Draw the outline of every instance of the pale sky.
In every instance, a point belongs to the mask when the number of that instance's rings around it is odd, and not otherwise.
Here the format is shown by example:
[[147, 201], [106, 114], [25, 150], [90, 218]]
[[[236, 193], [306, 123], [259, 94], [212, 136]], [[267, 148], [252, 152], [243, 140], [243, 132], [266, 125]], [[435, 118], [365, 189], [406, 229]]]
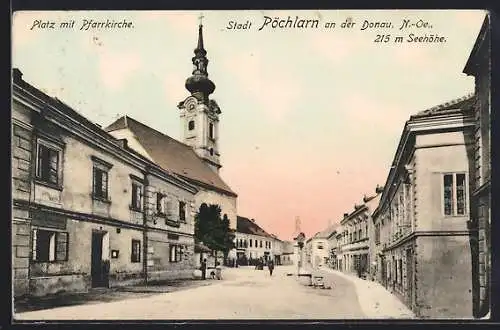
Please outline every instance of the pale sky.
[[[326, 228], [329, 222], [339, 222], [343, 213], [351, 212], [355, 203], [360, 203], [364, 194], [372, 194], [377, 184], [384, 185], [405, 122], [411, 114], [473, 92], [474, 80], [462, 72], [485, 16], [485, 11], [445, 10], [440, 11], [372, 10], [323, 10], [319, 11], [203, 11], [204, 41], [207, 52], [209, 77], [217, 86], [213, 96], [221, 108], [219, 144], [222, 165], [221, 176], [238, 194], [238, 215], [255, 219], [266, 230], [284, 239], [292, 239], [296, 216], [300, 217], [303, 230], [308, 237]], [[109, 11], [103, 12], [69, 11], [65, 12], [18, 12], [13, 17], [13, 66], [22, 70], [24, 79], [49, 95], [57, 97], [94, 122], [104, 127], [122, 115], [126, 115], [181, 141], [178, 103], [190, 95], [184, 87], [185, 79], [191, 75], [193, 51], [196, 45], [199, 11]], [[314, 29], [260, 28], [265, 16], [287, 18], [319, 19], [319, 27]], [[410, 33], [445, 36], [446, 43], [435, 44], [415, 43], [374, 43], [377, 34], [402, 35], [406, 41]], [[83, 19], [132, 21], [133, 29], [108, 29], [80, 30]], [[422, 20], [430, 23], [432, 28], [399, 29], [403, 19]], [[365, 19], [371, 21], [392, 22], [395, 28], [360, 30]], [[248, 30], [226, 30], [230, 20], [253, 23]], [[32, 27], [35, 20], [55, 22], [54, 29]], [[341, 29], [339, 24], [350, 16], [356, 24], [352, 29]], [[59, 23], [75, 19], [74, 28], [58, 29]], [[335, 29], [324, 28], [325, 22], [336, 22]]]

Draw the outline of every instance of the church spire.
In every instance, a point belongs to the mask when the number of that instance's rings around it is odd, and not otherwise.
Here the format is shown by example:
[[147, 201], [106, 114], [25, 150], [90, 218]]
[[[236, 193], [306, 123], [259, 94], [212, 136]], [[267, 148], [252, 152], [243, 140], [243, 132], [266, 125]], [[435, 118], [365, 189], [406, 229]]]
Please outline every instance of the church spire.
[[204, 49], [203, 38], [203, 26], [200, 19], [199, 31], [198, 38], [198, 42], [197, 47], [195, 50], [195, 54], [197, 54], [199, 53], [203, 55], [206, 55], [206, 50]]
[[206, 56], [207, 52], [204, 48], [203, 35], [203, 26], [201, 20], [204, 16], [200, 16], [200, 20], [197, 46], [194, 51], [195, 56], [192, 58], [193, 68], [192, 76], [187, 79], [185, 85], [186, 89], [194, 96], [201, 100], [208, 102], [208, 96], [214, 92], [215, 88], [215, 84], [208, 78], [208, 74], [207, 67], [209, 62]]

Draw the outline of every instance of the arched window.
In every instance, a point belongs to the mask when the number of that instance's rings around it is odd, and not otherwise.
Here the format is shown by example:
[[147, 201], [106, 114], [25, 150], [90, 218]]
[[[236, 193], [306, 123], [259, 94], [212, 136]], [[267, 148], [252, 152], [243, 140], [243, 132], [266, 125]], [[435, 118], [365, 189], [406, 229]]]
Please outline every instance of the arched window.
[[214, 153], [213, 148], [212, 149], [211, 147], [209, 151], [211, 156], [213, 156]]
[[190, 121], [189, 121], [188, 125], [188, 129], [191, 130], [193, 130], [195, 127], [195, 122], [196, 121], [192, 120]]

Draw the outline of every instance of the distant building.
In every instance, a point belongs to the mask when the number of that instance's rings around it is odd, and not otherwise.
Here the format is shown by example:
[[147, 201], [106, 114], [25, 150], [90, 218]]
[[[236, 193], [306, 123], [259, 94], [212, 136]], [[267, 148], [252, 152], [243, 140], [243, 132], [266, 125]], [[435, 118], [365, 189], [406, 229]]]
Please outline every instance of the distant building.
[[370, 247], [370, 233], [369, 229], [371, 220], [371, 214], [378, 204], [379, 193], [375, 192], [373, 196], [364, 196], [362, 203], [354, 205], [354, 210], [350, 213], [345, 213], [343, 218], [340, 222], [342, 232], [339, 255], [341, 258], [341, 271], [364, 276], [370, 272], [370, 255], [369, 251]]
[[336, 227], [331, 226], [323, 231], [317, 233], [312, 237], [307, 240], [306, 247], [307, 259], [310, 266], [314, 268], [320, 268], [318, 267], [328, 266], [330, 258], [330, 248], [328, 239], [332, 234]]
[[259, 226], [254, 219], [250, 219], [242, 216], [237, 216], [237, 229], [235, 235], [235, 239], [237, 254], [237, 263], [240, 265], [249, 265], [254, 264], [255, 261], [262, 258], [265, 262], [272, 258], [274, 259], [273, 250], [273, 246], [275, 242], [275, 238]]
[[406, 123], [377, 208], [373, 215], [375, 242], [380, 282], [398, 297], [421, 318], [433, 318], [466, 317], [471, 314], [472, 304], [470, 230], [466, 227], [469, 219], [469, 181], [467, 149], [471, 147], [470, 138], [474, 123], [471, 110], [474, 101], [474, 97], [465, 97], [429, 109], [412, 116]]
[[491, 92], [491, 55], [490, 18], [487, 13], [484, 21], [463, 72], [475, 77], [475, 92], [474, 113], [475, 117], [474, 146], [473, 151], [469, 152], [469, 158], [472, 164], [470, 171], [471, 191], [471, 217], [470, 228], [474, 239], [471, 241], [473, 252], [472, 258], [473, 276], [472, 290], [473, 300], [473, 313], [475, 317], [485, 317], [490, 310], [491, 282], [491, 108], [490, 104]]
[[274, 259], [275, 266], [276, 265], [280, 265], [282, 264], [283, 244], [284, 242], [278, 238], [275, 234], [271, 234], [273, 240], [271, 243], [272, 248], [272, 252], [271, 254]]
[[328, 254], [329, 254], [327, 266], [333, 269], [338, 269], [338, 263], [337, 259], [338, 253], [338, 244], [337, 237], [338, 233], [337, 230], [342, 227], [339, 226], [341, 225], [334, 225], [331, 229], [327, 238]]
[[282, 244], [282, 249], [281, 264], [284, 265], [291, 265], [296, 264], [296, 262], [294, 258], [294, 242], [288, 241], [283, 241]]

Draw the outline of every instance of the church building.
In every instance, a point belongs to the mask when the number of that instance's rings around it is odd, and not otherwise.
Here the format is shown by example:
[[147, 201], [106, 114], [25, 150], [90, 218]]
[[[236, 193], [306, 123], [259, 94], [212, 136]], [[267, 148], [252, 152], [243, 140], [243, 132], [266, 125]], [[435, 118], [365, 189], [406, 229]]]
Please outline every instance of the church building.
[[193, 50], [195, 55], [192, 59], [194, 67], [192, 74], [186, 81], [185, 87], [192, 94], [178, 104], [182, 129], [182, 142], [177, 140], [161, 132], [155, 130], [126, 115], [120, 118], [104, 129], [117, 139], [126, 139], [129, 147], [158, 165], [167, 171], [172, 172], [198, 187], [199, 191], [196, 196], [195, 207], [197, 211], [202, 203], [220, 205], [222, 215], [227, 215], [230, 220], [230, 228], [236, 229], [237, 214], [236, 209], [237, 194], [225, 183], [219, 175], [219, 170], [222, 166], [220, 162], [218, 123], [221, 110], [215, 101], [209, 97], [215, 91], [215, 85], [208, 77], [207, 67], [208, 63], [207, 52], [204, 48], [203, 35], [203, 25], [200, 23], [197, 47]]

